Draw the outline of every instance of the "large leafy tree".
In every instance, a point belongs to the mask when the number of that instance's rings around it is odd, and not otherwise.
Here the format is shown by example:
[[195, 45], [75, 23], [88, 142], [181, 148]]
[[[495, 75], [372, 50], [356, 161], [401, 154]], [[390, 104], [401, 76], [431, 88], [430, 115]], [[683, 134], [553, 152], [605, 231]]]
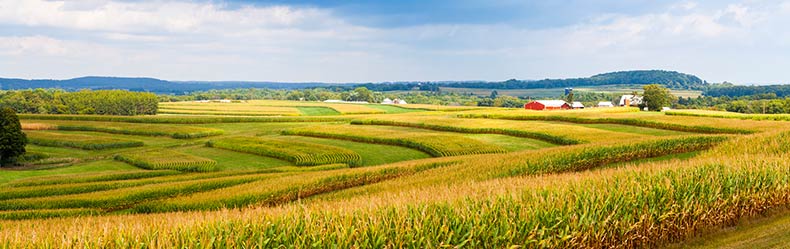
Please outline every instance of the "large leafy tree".
[[17, 157], [25, 153], [25, 145], [27, 141], [26, 135], [22, 132], [21, 125], [15, 111], [10, 108], [2, 108], [0, 111], [0, 165], [7, 165], [14, 162]]
[[675, 97], [670, 93], [669, 89], [660, 85], [656, 84], [650, 84], [643, 87], [644, 92], [643, 95], [643, 103], [639, 107], [648, 107], [648, 110], [655, 111], [660, 111], [664, 107], [669, 107]]

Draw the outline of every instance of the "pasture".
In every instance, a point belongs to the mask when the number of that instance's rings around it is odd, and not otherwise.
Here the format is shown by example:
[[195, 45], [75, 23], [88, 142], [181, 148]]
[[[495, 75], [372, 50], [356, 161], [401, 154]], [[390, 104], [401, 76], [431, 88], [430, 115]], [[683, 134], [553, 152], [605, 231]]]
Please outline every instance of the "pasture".
[[528, 247], [656, 247], [679, 244], [695, 236], [711, 236], [723, 241], [740, 233], [708, 234], [717, 229], [790, 205], [790, 126], [783, 115], [759, 117], [697, 111], [660, 113], [642, 112], [632, 108], [608, 108], [562, 111], [529, 111], [520, 109], [451, 107], [420, 105], [382, 105], [260, 100], [234, 103], [161, 102], [159, 116], [19, 115], [25, 132], [30, 138], [27, 157], [17, 166], [0, 170], [0, 247], [276, 247], [282, 245], [300, 247], [503, 247], [517, 245]]

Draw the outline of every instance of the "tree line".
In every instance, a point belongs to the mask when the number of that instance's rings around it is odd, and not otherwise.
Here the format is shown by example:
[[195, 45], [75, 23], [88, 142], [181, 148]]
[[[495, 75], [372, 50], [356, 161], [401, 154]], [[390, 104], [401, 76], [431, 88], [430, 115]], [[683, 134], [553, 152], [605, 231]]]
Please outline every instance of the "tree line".
[[520, 80], [514, 79], [498, 82], [476, 81], [444, 82], [418, 82], [396, 83], [371, 83], [355, 85], [365, 87], [374, 91], [406, 91], [410, 90], [435, 91], [442, 87], [488, 89], [527, 89], [558, 88], [588, 86], [613, 85], [637, 85], [658, 84], [673, 89], [688, 89], [703, 90], [710, 84], [693, 75], [671, 71], [655, 70], [638, 70], [636, 71], [625, 71], [600, 74], [585, 78], [555, 79], [529, 80]]
[[712, 87], [704, 91], [703, 95], [714, 97], [735, 97], [754, 96], [758, 96], [762, 99], [781, 98], [790, 97], [790, 85], [778, 85], [756, 86], [737, 86], [729, 84], [723, 84], [716, 87]]
[[57, 89], [36, 89], [34, 90], [0, 91], [0, 106], [11, 108], [18, 113], [49, 114], [87, 114], [110, 115], [154, 115], [157, 111], [159, 98], [154, 93], [134, 92], [123, 90], [83, 90], [75, 92], [69, 92]]

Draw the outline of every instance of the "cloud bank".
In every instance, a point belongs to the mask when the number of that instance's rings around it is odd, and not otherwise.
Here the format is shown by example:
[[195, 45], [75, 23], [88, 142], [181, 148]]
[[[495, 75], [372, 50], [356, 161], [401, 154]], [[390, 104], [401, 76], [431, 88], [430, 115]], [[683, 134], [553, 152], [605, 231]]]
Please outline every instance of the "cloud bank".
[[[0, 73], [0, 77], [41, 78], [67, 78], [88, 75], [143, 76], [175, 80], [227, 80], [355, 82], [412, 80], [489, 80], [582, 77], [606, 71], [637, 69], [670, 69], [696, 74], [710, 81], [733, 81], [741, 83], [788, 83], [790, 60], [790, 33], [785, 27], [790, 21], [790, 2], [760, 1], [729, 2], [675, 2], [647, 11], [600, 11], [574, 23], [557, 25], [531, 25], [522, 20], [442, 22], [427, 20], [406, 25], [374, 25], [331, 6], [270, 4], [264, 5], [228, 2], [158, 1], [22, 1], [0, 0]], [[396, 23], [402, 16], [380, 14]], [[507, 4], [509, 13], [522, 11]], [[549, 16], [559, 13], [546, 12], [541, 14]], [[526, 6], [523, 13], [533, 13]]]

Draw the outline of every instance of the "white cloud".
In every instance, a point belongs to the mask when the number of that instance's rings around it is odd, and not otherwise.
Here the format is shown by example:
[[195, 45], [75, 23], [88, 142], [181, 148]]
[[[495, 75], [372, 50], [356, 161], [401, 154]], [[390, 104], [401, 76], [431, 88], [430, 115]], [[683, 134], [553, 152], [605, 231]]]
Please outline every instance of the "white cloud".
[[123, 32], [169, 32], [184, 33], [212, 31], [236, 31], [245, 29], [266, 27], [273, 28], [300, 27], [308, 28], [318, 26], [331, 25], [336, 23], [326, 11], [310, 8], [297, 9], [285, 6], [275, 6], [262, 8], [252, 7], [244, 7], [237, 9], [228, 9], [226, 5], [210, 3], [178, 2], [91, 2], [87, 4], [83, 2], [30, 0], [21, 1], [15, 0], [0, 0], [0, 20], [4, 23], [32, 26], [42, 26], [83, 30]]
[[31, 54], [52, 56], [65, 55], [68, 51], [66, 45], [61, 41], [49, 37], [41, 36], [36, 36], [18, 37], [0, 37], [0, 55], [24, 55]]
[[[740, 61], [758, 61], [769, 56], [787, 57], [790, 32], [785, 31], [790, 3], [754, 4], [750, 1], [728, 5], [682, 2], [651, 13], [637, 15], [602, 13], [599, 17], [564, 27], [541, 29], [525, 28], [507, 24], [438, 24], [389, 28], [368, 27], [348, 22], [332, 10], [283, 6], [233, 8], [217, 2], [127, 1], [22, 1], [0, 0], [0, 23], [27, 31], [24, 36], [0, 32], [0, 66], [5, 74], [54, 78], [63, 78], [87, 75], [149, 76], [177, 80], [224, 80], [329, 81], [343, 82], [354, 81], [474, 79], [495, 80], [511, 78], [577, 77], [605, 71], [641, 68], [659, 68], [697, 73], [709, 80], [738, 80]], [[790, 67], [788, 63], [776, 58], [773, 65]]]

